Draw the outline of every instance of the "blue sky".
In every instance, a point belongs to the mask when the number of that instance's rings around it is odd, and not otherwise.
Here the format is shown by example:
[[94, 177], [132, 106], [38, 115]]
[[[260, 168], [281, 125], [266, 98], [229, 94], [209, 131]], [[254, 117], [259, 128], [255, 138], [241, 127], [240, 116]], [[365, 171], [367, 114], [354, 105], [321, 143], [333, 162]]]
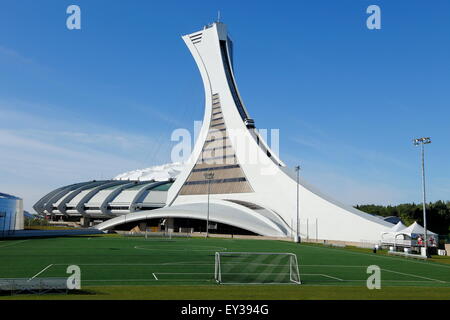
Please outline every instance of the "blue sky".
[[[419, 150], [410, 143], [413, 137], [430, 136], [434, 142], [426, 150], [428, 200], [450, 200], [450, 107], [450, 1], [434, 0], [432, 6], [425, 1], [367, 1], [361, 0], [319, 1], [126, 1], [42, 0], [38, 1], [1, 1], [0, 13], [0, 191], [23, 197], [27, 209], [45, 193], [57, 187], [79, 181], [112, 177], [125, 171], [168, 162], [171, 148], [170, 135], [175, 128], [193, 129], [193, 121], [203, 118], [203, 87], [196, 66], [180, 36], [197, 30], [216, 19], [218, 9], [223, 21], [227, 24], [235, 45], [235, 70], [240, 91], [246, 105], [259, 128], [280, 128], [280, 157], [290, 166], [301, 163], [303, 178], [336, 198], [351, 205], [365, 203], [390, 204], [420, 201]], [[82, 12], [82, 30], [69, 31], [66, 27], [66, 8], [71, 4], [80, 5]], [[371, 3], [381, 6], [382, 30], [368, 30], [366, 9]]]

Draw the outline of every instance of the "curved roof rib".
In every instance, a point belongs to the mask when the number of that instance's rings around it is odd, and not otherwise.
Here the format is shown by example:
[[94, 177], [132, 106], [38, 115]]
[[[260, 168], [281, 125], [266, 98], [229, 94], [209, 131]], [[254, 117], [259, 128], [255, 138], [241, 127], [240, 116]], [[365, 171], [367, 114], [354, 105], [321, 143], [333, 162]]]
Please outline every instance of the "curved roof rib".
[[88, 188], [84, 190], [86, 192], [78, 194], [79, 198], [75, 197], [72, 199], [73, 203], [69, 203], [65, 206], [67, 207], [74, 207], [75, 209], [70, 211], [83, 215], [86, 215], [84, 205], [96, 194], [100, 191], [109, 187], [122, 185], [126, 183], [125, 181], [108, 181], [104, 183], [93, 188]]
[[[149, 193], [154, 189], [164, 185], [173, 183], [173, 181], [142, 181], [114, 180], [94, 181], [96, 180], [69, 185], [59, 188], [49, 193], [43, 197], [34, 205], [34, 209], [40, 214], [47, 214], [51, 215], [60, 214], [68, 216], [95, 216], [110, 217], [115, 215], [110, 209], [111, 206], [121, 207], [116, 213], [120, 214], [132, 212], [138, 208], [139, 203], [147, 200], [146, 207], [153, 207], [158, 208], [165, 205], [167, 190], [159, 191], [165, 194], [153, 197], [162, 201], [148, 202]], [[128, 209], [124, 210], [125, 206]]]
[[100, 187], [108, 183], [108, 181], [92, 181], [94, 182], [83, 184], [83, 185], [68, 193], [58, 200], [56, 204], [56, 210], [60, 213], [66, 215], [68, 215], [67, 210], [67, 204], [79, 194], [83, 191], [87, 189], [93, 188]]
[[66, 195], [70, 192], [77, 189], [81, 187], [92, 183], [96, 181], [88, 181], [90, 182], [85, 182], [73, 184], [62, 188], [57, 189], [51, 196], [47, 198], [45, 203], [43, 207], [44, 213], [53, 214], [54, 206], [56, 204]]

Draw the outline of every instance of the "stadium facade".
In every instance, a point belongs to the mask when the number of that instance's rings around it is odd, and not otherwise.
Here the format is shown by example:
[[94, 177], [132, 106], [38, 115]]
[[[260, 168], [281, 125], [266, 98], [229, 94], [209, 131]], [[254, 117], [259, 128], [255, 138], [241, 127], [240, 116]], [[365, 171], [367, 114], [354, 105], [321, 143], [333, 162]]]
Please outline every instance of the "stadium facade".
[[[97, 202], [96, 212], [109, 217], [121, 214], [96, 226], [102, 230], [112, 229], [125, 223], [138, 223], [152, 219], [169, 219], [173, 226], [173, 221], [204, 221], [208, 218], [213, 223], [260, 235], [276, 237], [292, 237], [300, 226], [300, 237], [309, 237], [308, 222], [314, 223], [315, 238], [323, 240], [334, 240], [358, 242], [379, 240], [381, 232], [393, 226], [388, 222], [340, 203], [323, 194], [302, 180], [298, 185], [296, 173], [287, 167], [265, 141], [264, 135], [256, 129], [255, 123], [244, 104], [236, 83], [233, 60], [233, 43], [228, 34], [226, 24], [216, 22], [198, 31], [182, 37], [197, 65], [203, 81], [205, 96], [205, 111], [202, 127], [190, 158], [167, 192], [164, 206], [150, 210], [144, 206], [135, 211], [135, 203], [128, 212], [114, 211], [114, 201], [109, 203], [104, 199], [101, 205]], [[67, 205], [72, 203], [79, 215], [89, 215], [93, 213], [88, 201], [81, 204], [81, 194], [60, 202], [48, 199], [44, 206], [45, 210], [63, 214], [75, 214]], [[111, 182], [90, 188], [99, 188]], [[297, 221], [297, 209], [301, 219]], [[74, 185], [72, 190], [80, 190]]]
[[83, 226], [91, 226], [96, 221], [101, 221], [133, 212], [145, 210], [150, 210], [166, 206], [167, 191], [172, 184], [172, 180], [165, 181], [111, 180], [94, 181], [78, 183], [62, 187], [51, 192], [39, 200], [33, 207], [38, 214], [46, 216], [54, 220], [80, 221]]

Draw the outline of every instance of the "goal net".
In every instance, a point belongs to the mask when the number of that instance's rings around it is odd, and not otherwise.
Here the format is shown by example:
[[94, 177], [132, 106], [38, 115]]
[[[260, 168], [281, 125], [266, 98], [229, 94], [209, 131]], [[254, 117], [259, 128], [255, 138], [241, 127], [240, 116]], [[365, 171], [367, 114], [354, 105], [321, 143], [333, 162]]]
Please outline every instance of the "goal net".
[[277, 253], [255, 252], [216, 252], [215, 257], [215, 281], [222, 284], [300, 284], [300, 277], [296, 254], [290, 253]]

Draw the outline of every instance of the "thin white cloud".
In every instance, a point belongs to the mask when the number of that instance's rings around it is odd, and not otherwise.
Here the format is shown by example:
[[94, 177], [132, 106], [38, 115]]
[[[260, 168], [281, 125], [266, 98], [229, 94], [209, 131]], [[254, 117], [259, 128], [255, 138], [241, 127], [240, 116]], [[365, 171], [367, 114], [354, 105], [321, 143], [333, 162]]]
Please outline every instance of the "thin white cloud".
[[[60, 186], [79, 181], [97, 179], [109, 179], [122, 172], [141, 167], [145, 164], [134, 160], [127, 155], [117, 155], [92, 149], [88, 152], [75, 149], [70, 149], [31, 138], [21, 136], [18, 132], [0, 130], [0, 148], [3, 154], [0, 158], [0, 189], [5, 192], [13, 193], [10, 186], [21, 183], [25, 190], [35, 189], [41, 191], [40, 196], [44, 195], [56, 185]], [[37, 202], [36, 193], [31, 194], [25, 193], [24, 197], [30, 202]]]
[[4, 46], [0, 45], [0, 55], [6, 56], [12, 58], [17, 61], [24, 64], [34, 64], [34, 61], [31, 59], [24, 56], [15, 50], [8, 48]]
[[36, 71], [43, 72], [49, 72], [53, 70], [51, 68], [40, 63], [29, 57], [22, 54], [18, 51], [14, 49], [7, 47], [3, 45], [0, 45], [0, 58], [4, 58], [0, 60], [1, 61], [6, 59], [15, 63], [21, 65], [27, 66], [36, 70]]
[[49, 119], [39, 115], [18, 111], [0, 102], [0, 123], [4, 124], [0, 130], [0, 191], [18, 195], [24, 198], [25, 208], [31, 211], [31, 206], [41, 197], [55, 188], [79, 181], [85, 181], [95, 179], [109, 179], [121, 173], [136, 169], [164, 163], [169, 159], [170, 153], [166, 155], [162, 152], [150, 159], [149, 152], [158, 148], [162, 145], [170, 145], [168, 136], [166, 142], [160, 141], [149, 135], [130, 134], [113, 128], [109, 128], [91, 123], [81, 123], [76, 126], [64, 119]]

